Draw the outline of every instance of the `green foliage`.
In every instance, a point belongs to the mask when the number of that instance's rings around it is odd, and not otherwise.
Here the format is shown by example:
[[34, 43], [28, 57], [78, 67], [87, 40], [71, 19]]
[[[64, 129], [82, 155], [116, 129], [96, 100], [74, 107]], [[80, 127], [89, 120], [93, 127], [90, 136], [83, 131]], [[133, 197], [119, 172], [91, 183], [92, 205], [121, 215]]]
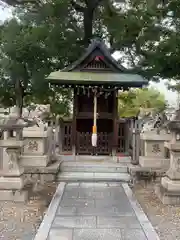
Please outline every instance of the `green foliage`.
[[[50, 102], [52, 111], [59, 114], [68, 115], [70, 112], [71, 99], [72, 91], [54, 87], [49, 87], [48, 82], [44, 79], [49, 73], [63, 68], [77, 59], [81, 55], [84, 48], [81, 42], [83, 38], [83, 29], [82, 31], [83, 19], [81, 14], [76, 14], [75, 10], [70, 3], [70, 0], [54, 0], [36, 6], [36, 10], [31, 4], [27, 7], [25, 4], [23, 8], [16, 8], [14, 14], [15, 17], [11, 20], [6, 22], [1, 26], [0, 49], [1, 52], [0, 57], [1, 83], [0, 81], [1, 104], [5, 106], [18, 105], [22, 110], [22, 107], [32, 102], [41, 103], [45, 104]], [[100, 28], [98, 28], [97, 35], [101, 32]]]
[[[71, 100], [70, 96], [72, 92], [53, 87], [50, 87], [45, 78], [49, 73], [63, 67], [76, 57], [76, 53], [72, 51], [68, 51], [70, 42], [74, 40], [70, 30], [68, 32], [68, 25], [62, 20], [66, 13], [58, 19], [56, 15], [57, 13], [56, 9], [51, 3], [51, 8], [47, 6], [42, 7], [41, 12], [33, 17], [31, 12], [29, 13], [18, 12], [19, 20], [15, 18], [1, 25], [0, 34], [0, 74], [1, 78], [0, 83], [0, 101], [3, 106], [11, 106], [17, 104], [22, 111], [22, 107], [32, 102], [40, 103], [50, 103], [53, 111], [67, 115], [69, 112]], [[64, 1], [56, 1], [57, 6], [61, 2], [62, 6]], [[53, 15], [54, 19], [51, 18], [48, 13]], [[59, 24], [59, 21], [65, 24]]]
[[[11, 20], [1, 25], [0, 32], [0, 103], [6, 106], [17, 104], [22, 108], [22, 98], [24, 106], [31, 101], [41, 103], [50, 103], [54, 112], [68, 114], [70, 110], [70, 103], [72, 92], [53, 87], [49, 87], [48, 83], [44, 80], [46, 75], [55, 70], [61, 69], [76, 60], [81, 54], [84, 48], [82, 41], [84, 37], [85, 27], [84, 15], [88, 7], [96, 2], [97, 4], [93, 13], [93, 36], [98, 36], [106, 40], [109, 44], [112, 52], [119, 51], [123, 56], [120, 60], [121, 65], [126, 63], [131, 71], [140, 73], [150, 79], [156, 80], [161, 78], [166, 79], [174, 79], [178, 82], [174, 89], [177, 89], [179, 84], [178, 80], [180, 76], [180, 11], [180, 4], [178, 0], [173, 0], [163, 5], [161, 1], [133, 0], [128, 1], [128, 6], [124, 7], [120, 4], [112, 4], [116, 1], [104, 0], [89, 0], [73, 1], [80, 6], [80, 11], [72, 5], [72, 0], [66, 0], [36, 1], [27, 0], [24, 4], [16, 8], [15, 17]], [[163, 96], [150, 94], [150, 90], [136, 90], [129, 93], [121, 93], [120, 108], [121, 115], [137, 115], [140, 105], [144, 107], [153, 107], [159, 111], [164, 108], [164, 100]]]
[[48, 58], [48, 54], [46, 49], [40, 45], [41, 38], [37, 34], [34, 28], [33, 29], [26, 25], [21, 24], [20, 22], [15, 19], [13, 19], [8, 22], [5, 22], [1, 29], [1, 44], [0, 48], [1, 52], [0, 57], [1, 81], [2, 87], [1, 91], [6, 90], [4, 91], [12, 92], [13, 103], [20, 104], [17, 100], [21, 101], [26, 96], [32, 94], [32, 92], [36, 94], [36, 90], [40, 89], [40, 87], [48, 85], [44, 80], [45, 74], [49, 73], [50, 69], [50, 64], [47, 60]]
[[156, 113], [158, 112], [159, 113], [164, 111], [166, 107], [166, 102], [164, 96], [160, 92], [153, 88], [145, 88], [143, 89], [135, 89], [123, 92], [119, 94], [118, 105], [119, 115], [122, 117], [134, 117], [138, 115], [140, 111], [140, 109], [149, 109], [154, 110], [152, 111]]
[[161, 38], [164, 34], [163, 30], [164, 30], [160, 23], [162, 18], [164, 8], [161, 6], [157, 6], [157, 2], [142, 0], [130, 0], [126, 6], [126, 8], [121, 6], [118, 8], [114, 6], [107, 4], [104, 9], [103, 14], [104, 23], [107, 27], [108, 31], [107, 34], [111, 43], [112, 49], [120, 51], [123, 55], [123, 57], [120, 61], [122, 63], [126, 62], [131, 69], [132, 70], [140, 73], [150, 78], [154, 76], [154, 72], [149, 65], [149, 56], [154, 50], [155, 43], [159, 42]]

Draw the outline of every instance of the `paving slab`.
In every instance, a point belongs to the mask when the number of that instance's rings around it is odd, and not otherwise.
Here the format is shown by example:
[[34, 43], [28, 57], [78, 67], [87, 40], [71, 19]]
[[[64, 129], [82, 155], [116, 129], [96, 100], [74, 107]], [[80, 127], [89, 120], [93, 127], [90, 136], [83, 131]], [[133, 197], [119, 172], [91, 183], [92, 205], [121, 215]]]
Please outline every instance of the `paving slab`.
[[75, 199], [71, 198], [73, 199], [69, 198], [67, 199], [63, 198], [63, 200], [61, 202], [61, 206], [64, 207], [69, 207], [67, 206], [72, 207], [70, 206], [74, 207], [72, 206], [77, 207], [84, 207], [89, 206], [94, 207], [95, 205], [95, 200], [93, 199], [78, 199], [80, 198]]
[[158, 236], [141, 207], [133, 195], [133, 194], [127, 183], [107, 183], [109, 182], [101, 183], [86, 183], [81, 182], [77, 183], [60, 183], [42, 223], [34, 240], [110, 240], [155, 240], [159, 240]]
[[141, 226], [139, 222], [136, 217], [137, 216], [129, 216], [111, 217], [104, 217], [98, 216], [97, 219], [97, 228], [112, 228], [129, 229], [141, 229]]
[[49, 234], [49, 240], [73, 240], [73, 230], [71, 229], [52, 229]]
[[57, 228], [96, 228], [96, 217], [94, 216], [57, 216], [54, 221], [52, 225], [52, 227]]
[[75, 239], [73, 240], [111, 240], [121, 240], [122, 238], [122, 234], [120, 230], [118, 229], [75, 229], [73, 238]]

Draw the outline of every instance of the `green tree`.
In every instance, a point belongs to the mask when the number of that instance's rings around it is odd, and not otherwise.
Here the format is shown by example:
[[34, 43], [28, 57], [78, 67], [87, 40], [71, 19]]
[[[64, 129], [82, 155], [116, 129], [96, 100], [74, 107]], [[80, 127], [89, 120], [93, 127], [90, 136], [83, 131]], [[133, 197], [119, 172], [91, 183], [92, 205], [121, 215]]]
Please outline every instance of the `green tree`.
[[19, 107], [21, 115], [23, 105], [25, 105], [33, 101], [39, 103], [51, 103], [52, 110], [61, 114], [63, 113], [67, 115], [70, 111], [71, 91], [58, 88], [54, 86], [49, 87], [47, 82], [43, 80], [50, 72], [61, 69], [72, 62], [75, 61], [82, 52], [84, 43], [82, 27], [83, 21], [82, 17], [76, 13], [74, 8], [78, 6], [71, 1], [61, 0], [55, 0], [44, 4], [36, 5], [36, 11], [34, 11], [33, 5], [24, 6], [24, 8], [16, 8], [14, 13], [16, 18], [6, 22], [1, 27], [1, 43], [0, 47], [1, 53], [0, 58], [1, 80], [0, 84], [1, 102], [4, 105], [12, 105], [16, 104]]
[[[71, 91], [66, 91], [49, 86], [48, 82], [45, 80], [45, 76], [47, 75], [56, 68], [56, 62], [50, 54], [48, 50], [49, 50], [44, 43], [47, 36], [45, 29], [38, 26], [33, 27], [29, 24], [25, 24], [13, 18], [11, 21], [6, 22], [1, 26], [0, 53], [0, 91], [1, 95], [0, 100], [4, 106], [8, 106], [17, 105], [19, 108], [19, 115], [21, 115], [23, 106], [32, 101], [40, 103], [51, 103], [53, 110], [57, 109], [56, 104], [59, 104], [59, 111], [66, 113], [69, 111], [70, 99], [69, 95]], [[66, 96], [67, 101], [64, 101], [64, 96]], [[58, 98], [59, 94], [62, 98]]]
[[[94, 36], [98, 36], [106, 40], [110, 45], [112, 52], [117, 51], [122, 52], [124, 56], [121, 60], [121, 63], [126, 62], [133, 71], [140, 72], [149, 77], [156, 75], [152, 69], [152, 58], [150, 58], [154, 48], [155, 43], [160, 42], [160, 39], [167, 34], [161, 23], [167, 14], [166, 5], [164, 4], [157, 4], [162, 1], [132, 0], [125, 4], [116, 4], [120, 1], [110, 0], [53, 0], [45, 2], [40, 0], [38, 1], [21, 1], [9, 0], [8, 3], [14, 5], [19, 5], [18, 17], [31, 23], [32, 26], [40, 26], [47, 31], [46, 45], [54, 57], [59, 60], [59, 66], [68, 64], [69, 61], [73, 61], [80, 53], [84, 45], [86, 46]], [[67, 47], [71, 46], [71, 51], [68, 51]]]
[[[36, 32], [28, 26], [20, 23], [17, 20], [13, 19], [11, 21], [5, 22], [3, 26], [1, 26], [0, 64], [1, 74], [1, 83], [2, 87], [1, 92], [5, 91], [12, 94], [11, 98], [12, 100], [12, 104], [16, 103], [20, 110], [19, 114], [21, 115], [22, 111], [23, 103], [25, 97], [32, 94], [33, 91], [36, 95], [36, 90], [40, 90], [42, 85], [44, 86], [48, 84], [43, 81], [44, 75], [49, 72], [49, 62], [44, 60], [48, 59], [46, 48], [40, 47], [40, 42], [41, 36]], [[7, 96], [2, 94], [1, 97], [2, 97], [1, 101], [5, 103], [6, 99], [2, 98]], [[38, 85], [37, 82], [37, 78], [38, 80]]]
[[153, 88], [146, 88], [142, 89], [135, 89], [123, 92], [119, 94], [119, 98], [118, 105], [119, 115], [122, 117], [134, 117], [138, 115], [140, 110], [141, 109], [145, 109], [143, 110], [149, 109], [155, 113], [160, 113], [164, 111], [166, 107], [166, 103], [164, 95], [162, 94], [157, 90]]
[[[18, 17], [18, 24], [20, 23], [22, 29], [26, 29], [19, 38], [24, 39], [24, 33], [31, 39], [30, 43], [33, 47], [26, 52], [25, 59], [28, 59], [27, 54], [30, 50], [33, 56], [30, 65], [28, 62], [28, 72], [33, 72], [33, 77], [29, 76], [31, 84], [28, 84], [28, 90], [39, 98], [43, 96], [44, 91], [48, 96], [50, 91], [55, 99], [54, 89], [44, 88], [44, 82], [39, 80], [39, 75], [43, 76], [50, 71], [62, 68], [78, 58], [84, 48], [93, 36], [99, 36], [105, 39], [110, 45], [112, 52], [119, 51], [123, 56], [120, 61], [128, 63], [128, 67], [132, 71], [141, 73], [150, 79], [154, 77], [154, 79], [174, 76], [178, 76], [175, 72], [175, 61], [178, 57], [175, 58], [170, 56], [175, 50], [175, 41], [177, 32], [173, 33], [178, 20], [178, 0], [173, 0], [170, 5], [160, 1], [134, 0], [128, 1], [128, 7], [122, 7], [122, 4], [114, 4], [116, 1], [104, 0], [53, 0], [45, 2], [40, 0], [38, 1], [23, 1], [9, 0], [8, 3], [18, 5], [16, 16]], [[45, 51], [43, 58], [34, 57], [34, 53], [38, 53], [39, 49], [41, 57], [41, 51]], [[36, 60], [40, 67], [36, 72]], [[169, 71], [172, 62], [174, 71]], [[168, 52], [169, 56], [167, 63], [165, 57]], [[172, 16], [169, 14], [170, 12], [177, 13]], [[23, 42], [22, 46], [27, 46], [26, 42]], [[166, 25], [172, 25], [172, 29]], [[11, 39], [14, 38], [12, 33]], [[38, 49], [34, 48], [35, 44]], [[168, 24], [164, 23], [168, 20]]]

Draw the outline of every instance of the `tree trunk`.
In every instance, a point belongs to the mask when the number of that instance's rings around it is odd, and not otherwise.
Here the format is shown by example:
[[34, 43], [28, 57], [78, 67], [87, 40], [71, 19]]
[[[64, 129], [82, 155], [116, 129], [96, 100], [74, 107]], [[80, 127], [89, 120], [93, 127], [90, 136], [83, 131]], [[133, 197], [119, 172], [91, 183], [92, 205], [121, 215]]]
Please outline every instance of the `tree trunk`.
[[84, 33], [84, 37], [83, 42], [85, 46], [88, 46], [93, 36], [93, 20], [94, 12], [102, 0], [87, 0], [85, 1], [86, 5], [86, 7], [84, 7], [77, 3], [76, 1], [72, 0], [71, 1], [71, 3], [74, 9], [78, 12], [79, 12], [83, 13], [83, 17]]
[[16, 105], [18, 108], [18, 117], [21, 117], [22, 116], [23, 104], [23, 90], [20, 80], [16, 79], [15, 88], [16, 101]]
[[87, 8], [84, 9], [84, 45], [87, 46], [88, 46], [92, 38], [93, 34], [93, 21], [94, 9], [91, 9], [87, 7]]

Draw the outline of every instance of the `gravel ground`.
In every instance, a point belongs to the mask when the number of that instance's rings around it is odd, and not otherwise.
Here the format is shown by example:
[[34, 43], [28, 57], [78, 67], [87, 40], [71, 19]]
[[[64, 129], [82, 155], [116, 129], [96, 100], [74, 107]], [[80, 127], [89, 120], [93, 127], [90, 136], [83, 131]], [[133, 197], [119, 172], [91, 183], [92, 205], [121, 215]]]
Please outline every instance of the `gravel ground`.
[[153, 183], [145, 185], [144, 183], [138, 183], [133, 189], [134, 192], [137, 199], [141, 205], [144, 211], [147, 215], [149, 219], [159, 235], [160, 239], [163, 240], [180, 240], [180, 206], [163, 205], [160, 201], [156, 196], [154, 192]]
[[0, 202], [0, 240], [32, 240], [36, 233], [36, 231], [40, 224], [46, 211], [49, 204], [56, 189], [57, 185], [56, 183], [53, 183], [49, 185], [48, 184], [42, 189], [35, 193], [31, 194], [30, 199], [27, 203], [18, 203], [4, 202]]

